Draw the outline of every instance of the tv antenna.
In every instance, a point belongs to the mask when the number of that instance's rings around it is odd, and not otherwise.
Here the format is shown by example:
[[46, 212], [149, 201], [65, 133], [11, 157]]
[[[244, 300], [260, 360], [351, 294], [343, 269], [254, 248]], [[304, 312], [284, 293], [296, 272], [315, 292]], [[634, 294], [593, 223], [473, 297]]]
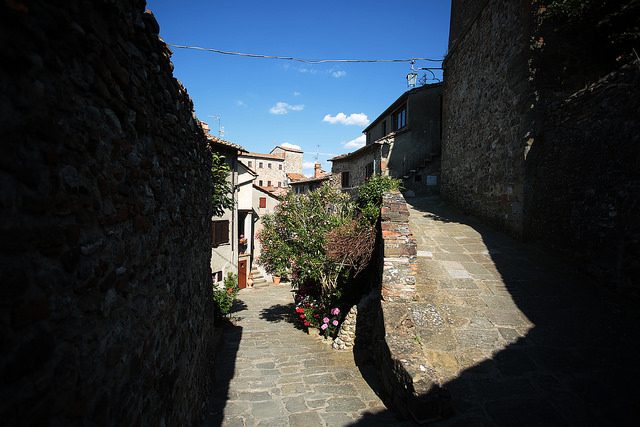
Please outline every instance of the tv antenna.
[[319, 153], [319, 145], [318, 143], [315, 157], [315, 163], [318, 163]]
[[210, 116], [211, 117], [218, 120], [218, 135], [221, 139], [224, 134], [224, 129], [225, 128], [221, 127], [221, 117], [218, 113], [218, 115]]

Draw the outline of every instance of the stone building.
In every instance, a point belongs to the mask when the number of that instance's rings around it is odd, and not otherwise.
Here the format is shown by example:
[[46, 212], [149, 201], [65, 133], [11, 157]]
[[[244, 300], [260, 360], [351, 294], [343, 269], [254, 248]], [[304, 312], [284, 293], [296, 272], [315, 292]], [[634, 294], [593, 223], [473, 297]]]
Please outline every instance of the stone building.
[[271, 150], [270, 154], [275, 155], [281, 157], [284, 161], [284, 170], [288, 173], [293, 173], [302, 174], [303, 164], [303, 152], [298, 149], [290, 147], [276, 146]]
[[350, 191], [364, 184], [367, 178], [374, 173], [381, 174], [403, 179], [404, 186], [408, 188], [436, 190], [439, 182], [441, 142], [441, 126], [442, 82], [414, 88], [404, 93], [395, 101], [362, 132], [366, 135], [366, 145], [354, 152], [332, 158], [332, 172], [341, 175], [342, 188]]
[[604, 37], [598, 39], [582, 32], [559, 32], [552, 22], [543, 19], [546, 2], [491, 0], [452, 0], [449, 51], [443, 64], [445, 84], [443, 98], [442, 195], [463, 209], [515, 235], [540, 242], [562, 254], [611, 287], [639, 293], [640, 273], [637, 268], [640, 213], [640, 180], [637, 167], [640, 127], [636, 112], [640, 110], [638, 65], [625, 65], [636, 58], [630, 50], [607, 59], [613, 45]]
[[278, 146], [271, 150], [271, 154], [249, 153], [241, 153], [239, 159], [257, 174], [256, 186], [265, 187], [284, 188], [289, 185], [289, 178], [286, 173], [291, 173], [302, 174], [302, 169], [303, 151], [291, 148]]
[[340, 188], [338, 180], [339, 180], [340, 176], [335, 174], [322, 171], [320, 163], [314, 163], [314, 176], [310, 178], [304, 178], [289, 182], [291, 189], [297, 194], [302, 194], [314, 191], [319, 188], [325, 183], [327, 183], [337, 188]]

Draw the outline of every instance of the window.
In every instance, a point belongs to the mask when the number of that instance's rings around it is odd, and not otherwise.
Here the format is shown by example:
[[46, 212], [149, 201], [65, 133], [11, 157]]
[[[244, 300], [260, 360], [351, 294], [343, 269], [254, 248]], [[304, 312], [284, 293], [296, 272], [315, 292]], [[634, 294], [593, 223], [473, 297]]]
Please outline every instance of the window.
[[349, 171], [343, 171], [341, 175], [341, 179], [342, 187], [344, 188], [346, 188], [350, 187], [350, 182]]
[[258, 165], [259, 168], [263, 168], [263, 162], [259, 162]]
[[218, 272], [214, 272], [212, 275], [213, 282], [218, 282], [222, 281], [222, 271], [216, 271]]
[[394, 113], [393, 118], [393, 129], [396, 130], [400, 129], [406, 126], [406, 107], [404, 107]]
[[260, 197], [259, 200], [259, 207], [262, 208], [266, 208], [266, 197]]
[[212, 221], [212, 247], [215, 247], [221, 244], [225, 243], [229, 243], [229, 220], [224, 220], [222, 221]]
[[281, 182], [278, 182], [278, 187], [281, 187]]
[[283, 168], [282, 164], [279, 164], [279, 170], [282, 170]]
[[267, 187], [271, 187], [271, 181], [267, 181]]
[[252, 161], [248, 161], [248, 167], [252, 167]]
[[382, 126], [382, 135], [385, 136], [386, 136], [387, 132], [386, 127], [386, 120], [383, 120], [381, 124]]
[[272, 164], [270, 163], [267, 164], [268, 168], [268, 169], [272, 169]]
[[373, 162], [370, 163], [368, 163], [365, 167], [365, 179], [367, 180], [373, 175], [374, 171], [373, 172], [374, 166]]
[[262, 187], [263, 185], [263, 181], [261, 180], [259, 180], [258, 186]]

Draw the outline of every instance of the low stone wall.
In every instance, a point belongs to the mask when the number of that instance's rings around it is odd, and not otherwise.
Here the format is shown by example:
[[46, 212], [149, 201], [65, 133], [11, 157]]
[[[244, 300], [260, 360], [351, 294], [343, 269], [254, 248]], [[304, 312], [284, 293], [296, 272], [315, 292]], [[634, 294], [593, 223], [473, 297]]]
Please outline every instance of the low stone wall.
[[405, 418], [410, 418], [419, 423], [429, 422], [442, 417], [449, 409], [449, 395], [440, 385], [438, 379], [422, 357], [420, 344], [413, 333], [410, 314], [412, 303], [417, 301], [415, 286], [417, 266], [417, 245], [408, 224], [409, 212], [404, 198], [400, 192], [384, 193], [381, 218], [382, 242], [384, 249], [381, 298], [375, 330], [375, 365], [381, 380], [382, 397], [386, 404]]

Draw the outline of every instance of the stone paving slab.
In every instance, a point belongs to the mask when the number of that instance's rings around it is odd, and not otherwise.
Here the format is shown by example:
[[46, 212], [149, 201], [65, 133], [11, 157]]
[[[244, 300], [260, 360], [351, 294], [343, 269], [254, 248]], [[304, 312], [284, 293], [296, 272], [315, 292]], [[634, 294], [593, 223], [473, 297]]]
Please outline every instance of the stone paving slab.
[[[417, 242], [418, 268], [416, 279], [417, 302], [411, 302], [405, 313], [413, 327], [414, 341], [421, 343], [416, 352], [451, 393], [455, 414], [452, 418], [440, 421], [439, 425], [637, 425], [640, 405], [640, 366], [638, 362], [640, 330], [637, 302], [626, 301], [578, 274], [560, 260], [550, 258], [544, 250], [518, 242], [462, 214], [435, 196], [407, 198], [410, 213], [409, 224]], [[406, 324], [401, 315], [395, 322]]]
[[410, 422], [399, 421], [384, 405], [372, 387], [377, 388], [375, 374], [370, 366], [356, 367], [352, 351], [335, 351], [319, 339], [298, 328], [290, 285], [283, 284], [241, 290], [238, 295], [240, 309], [232, 314], [235, 326], [225, 327], [223, 345], [216, 358], [216, 387], [210, 401], [211, 410], [202, 427], [225, 426], [282, 426], [286, 427], [345, 426], [411, 426]]

